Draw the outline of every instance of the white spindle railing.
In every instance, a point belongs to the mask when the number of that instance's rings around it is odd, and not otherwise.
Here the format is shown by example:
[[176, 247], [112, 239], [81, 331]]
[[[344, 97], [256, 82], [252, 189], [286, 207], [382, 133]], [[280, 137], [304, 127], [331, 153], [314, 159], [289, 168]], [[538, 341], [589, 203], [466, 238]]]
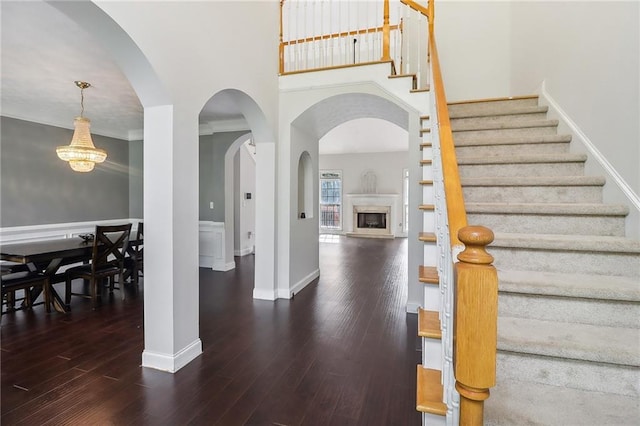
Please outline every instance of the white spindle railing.
[[[440, 145], [439, 132], [439, 125], [436, 114], [433, 114], [430, 119], [432, 151], [433, 186], [435, 206], [435, 218], [437, 241], [437, 265], [441, 300], [439, 316], [441, 321], [442, 341], [442, 377], [444, 392], [443, 401], [447, 406], [446, 425], [459, 425], [459, 395], [455, 389], [455, 383], [453, 359], [453, 341], [454, 327], [453, 323], [454, 307], [454, 283], [453, 264], [457, 254], [452, 251], [449, 230]], [[430, 94], [430, 111], [436, 111], [435, 105], [436, 101], [435, 96]]]
[[384, 38], [385, 30], [389, 31], [389, 57], [397, 74], [417, 74], [418, 87], [424, 87], [427, 81], [426, 52], [425, 42], [427, 29], [425, 19], [418, 13], [401, 4], [399, 0], [389, 0], [389, 21], [385, 25], [384, 16], [385, 0], [362, 1], [352, 0], [282, 0], [281, 5], [281, 57], [280, 72], [284, 74], [288, 73], [374, 62], [378, 62], [384, 59]]

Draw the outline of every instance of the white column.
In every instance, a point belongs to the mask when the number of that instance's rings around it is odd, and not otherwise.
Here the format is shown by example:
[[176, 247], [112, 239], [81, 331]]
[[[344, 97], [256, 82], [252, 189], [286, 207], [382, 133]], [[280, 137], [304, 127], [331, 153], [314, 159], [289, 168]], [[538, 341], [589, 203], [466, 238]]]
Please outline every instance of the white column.
[[171, 372], [175, 372], [202, 353], [202, 345], [199, 338], [198, 307], [199, 286], [198, 259], [198, 136], [197, 117], [179, 117], [173, 106], [157, 106], [144, 109], [144, 211], [145, 233], [145, 278], [144, 307], [145, 347], [142, 357], [142, 366]]
[[257, 299], [270, 300], [276, 300], [275, 284], [276, 280], [275, 276], [276, 226], [276, 150], [275, 143], [256, 141], [256, 217], [255, 224], [256, 228], [255, 235], [255, 280], [253, 297]]

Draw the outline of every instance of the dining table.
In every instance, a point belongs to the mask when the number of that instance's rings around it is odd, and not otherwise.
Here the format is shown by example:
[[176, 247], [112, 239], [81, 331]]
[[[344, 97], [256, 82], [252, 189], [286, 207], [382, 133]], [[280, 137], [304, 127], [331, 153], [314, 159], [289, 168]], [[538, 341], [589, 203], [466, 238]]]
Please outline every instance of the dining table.
[[[36, 241], [0, 243], [0, 259], [27, 265], [31, 271], [40, 271], [45, 275], [49, 277], [52, 300], [54, 308], [59, 312], [68, 312], [69, 308], [57, 292], [53, 284], [63, 282], [66, 278], [64, 272], [60, 272], [60, 268], [65, 265], [90, 262], [92, 256], [93, 242], [79, 237]], [[39, 294], [41, 289], [34, 289], [32, 293], [33, 301]], [[134, 247], [140, 243], [134, 239], [129, 241], [129, 247]]]

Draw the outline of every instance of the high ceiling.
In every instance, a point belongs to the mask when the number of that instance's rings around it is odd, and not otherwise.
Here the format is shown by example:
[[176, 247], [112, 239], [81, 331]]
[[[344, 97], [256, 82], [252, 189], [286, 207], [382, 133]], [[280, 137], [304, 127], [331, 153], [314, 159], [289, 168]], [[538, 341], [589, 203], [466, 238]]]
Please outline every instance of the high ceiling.
[[[84, 30], [52, 6], [40, 0], [30, 1], [13, 1], [1, 0], [0, 4], [1, 10], [1, 113], [5, 116], [67, 128], [73, 128], [73, 118], [80, 114], [80, 91], [74, 84], [75, 80], [87, 81], [93, 85], [84, 92], [85, 116], [92, 120], [92, 132], [127, 140], [132, 132], [139, 135], [143, 126], [143, 109], [131, 85], [103, 48]], [[348, 123], [333, 130], [323, 138], [320, 148], [321, 153], [400, 151], [407, 149], [406, 131], [376, 119], [383, 125], [378, 131], [376, 125], [358, 126]], [[243, 118], [236, 106], [220, 93], [207, 104], [201, 113], [200, 122]]]

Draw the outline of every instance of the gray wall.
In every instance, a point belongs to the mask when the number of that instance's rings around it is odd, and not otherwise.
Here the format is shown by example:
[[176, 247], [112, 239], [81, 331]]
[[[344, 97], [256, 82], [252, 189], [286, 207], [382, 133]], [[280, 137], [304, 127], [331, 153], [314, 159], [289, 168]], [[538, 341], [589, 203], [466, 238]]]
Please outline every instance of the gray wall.
[[72, 130], [49, 126], [5, 117], [1, 117], [0, 146], [0, 227], [129, 218], [129, 150], [127, 141], [93, 135], [94, 145], [107, 151], [108, 157], [105, 163], [98, 165], [91, 173], [78, 173], [71, 170], [68, 164], [57, 158], [55, 150], [58, 145], [68, 145], [72, 136]]
[[[224, 183], [225, 167], [224, 163], [226, 151], [239, 137], [249, 133], [246, 131], [233, 132], [215, 133], [212, 135], [206, 135], [200, 136], [199, 166], [199, 208], [200, 220], [206, 221], [225, 222], [225, 206]], [[211, 201], [215, 202], [213, 211], [209, 206]]]

